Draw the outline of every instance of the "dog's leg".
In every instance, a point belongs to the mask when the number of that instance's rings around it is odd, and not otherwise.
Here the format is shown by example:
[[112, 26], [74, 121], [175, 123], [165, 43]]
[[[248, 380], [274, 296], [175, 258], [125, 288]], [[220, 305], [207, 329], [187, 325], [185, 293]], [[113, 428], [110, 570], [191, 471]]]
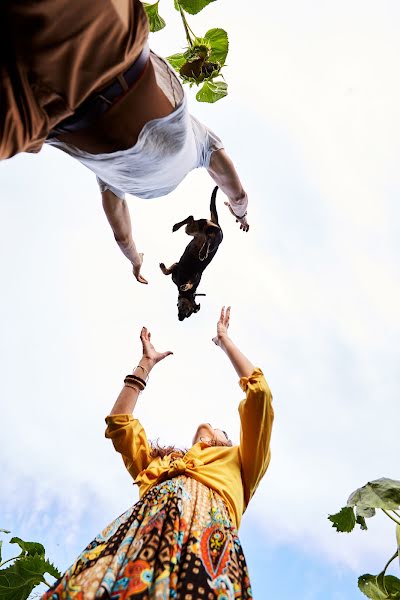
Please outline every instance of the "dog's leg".
[[178, 263], [176, 262], [168, 268], [166, 268], [164, 263], [161, 263], [159, 264], [160, 268], [164, 274], [165, 275], [170, 275]]
[[174, 233], [176, 231], [184, 225], [187, 225], [194, 221], [194, 217], [193, 216], [189, 216], [184, 220], [175, 224], [172, 229]]

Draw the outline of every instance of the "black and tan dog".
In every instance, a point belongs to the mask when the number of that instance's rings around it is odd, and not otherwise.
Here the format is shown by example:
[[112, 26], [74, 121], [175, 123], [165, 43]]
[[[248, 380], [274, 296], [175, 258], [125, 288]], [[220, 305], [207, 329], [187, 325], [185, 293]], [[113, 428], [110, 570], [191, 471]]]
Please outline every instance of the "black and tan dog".
[[195, 220], [192, 215], [173, 226], [173, 233], [186, 224], [185, 232], [194, 238], [187, 246], [179, 261], [173, 264], [170, 268], [166, 268], [164, 263], [160, 263], [160, 268], [165, 275], [172, 275], [172, 279], [178, 288], [178, 317], [180, 321], [184, 320], [200, 310], [200, 305], [195, 302], [195, 296], [206, 295], [196, 293], [203, 272], [214, 257], [223, 238], [223, 234], [218, 222], [218, 217], [216, 209], [216, 198], [218, 187], [215, 187], [212, 193], [210, 205], [211, 218]]

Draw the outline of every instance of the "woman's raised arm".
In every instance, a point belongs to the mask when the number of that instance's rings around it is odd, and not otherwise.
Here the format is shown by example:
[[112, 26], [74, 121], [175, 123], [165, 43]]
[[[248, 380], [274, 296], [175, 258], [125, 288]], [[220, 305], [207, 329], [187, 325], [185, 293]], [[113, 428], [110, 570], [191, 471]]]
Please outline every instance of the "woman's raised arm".
[[146, 382], [151, 371], [157, 363], [173, 353], [171, 351], [161, 352], [156, 351], [151, 341], [151, 334], [146, 327], [143, 327], [140, 334], [140, 338], [142, 343], [142, 356], [137, 366], [133, 371], [132, 376], [127, 380], [116, 401], [109, 415], [122, 414], [131, 414], [135, 407], [140, 392], [143, 387], [142, 381]]
[[272, 395], [261, 370], [255, 367], [243, 354], [230, 339], [227, 332], [229, 327], [230, 307], [225, 311], [223, 307], [217, 325], [217, 336], [212, 340], [224, 350], [240, 378], [240, 386], [247, 396], [239, 405], [239, 412], [241, 423], [241, 429], [239, 449], [241, 462], [245, 504], [245, 508], [258, 486], [268, 467], [270, 460], [270, 442], [274, 413], [272, 405]]
[[213, 339], [214, 343], [220, 347], [225, 352], [236, 371], [239, 377], [249, 377], [253, 372], [255, 368], [254, 364], [243, 354], [229, 337], [228, 332], [230, 317], [230, 306], [225, 311], [225, 307], [222, 307], [219, 319], [217, 325], [217, 334]]

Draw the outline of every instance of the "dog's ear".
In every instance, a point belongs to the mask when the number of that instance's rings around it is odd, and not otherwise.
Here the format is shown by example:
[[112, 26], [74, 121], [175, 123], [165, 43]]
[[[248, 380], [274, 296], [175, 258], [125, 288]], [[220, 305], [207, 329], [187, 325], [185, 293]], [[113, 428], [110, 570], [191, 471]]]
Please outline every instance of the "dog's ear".
[[188, 291], [193, 288], [193, 283], [189, 281], [189, 282], [180, 286], [179, 289], [181, 291]]

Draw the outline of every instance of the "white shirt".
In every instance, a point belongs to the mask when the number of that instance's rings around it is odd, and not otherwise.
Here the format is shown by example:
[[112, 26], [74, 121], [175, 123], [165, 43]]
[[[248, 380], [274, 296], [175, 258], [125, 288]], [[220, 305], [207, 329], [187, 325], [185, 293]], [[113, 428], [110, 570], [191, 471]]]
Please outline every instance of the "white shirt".
[[174, 190], [191, 170], [200, 167], [208, 168], [212, 152], [223, 147], [222, 141], [209, 129], [188, 113], [187, 100], [179, 80], [168, 63], [151, 52], [151, 60], [155, 70], [157, 82], [175, 107], [174, 111], [167, 116], [149, 121], [144, 125], [134, 146], [127, 149], [111, 153], [91, 154], [64, 142], [54, 139], [47, 142], [64, 151], [81, 162], [96, 174], [101, 191], [109, 189], [122, 200], [127, 193], [143, 198], [156, 198], [167, 194]]

